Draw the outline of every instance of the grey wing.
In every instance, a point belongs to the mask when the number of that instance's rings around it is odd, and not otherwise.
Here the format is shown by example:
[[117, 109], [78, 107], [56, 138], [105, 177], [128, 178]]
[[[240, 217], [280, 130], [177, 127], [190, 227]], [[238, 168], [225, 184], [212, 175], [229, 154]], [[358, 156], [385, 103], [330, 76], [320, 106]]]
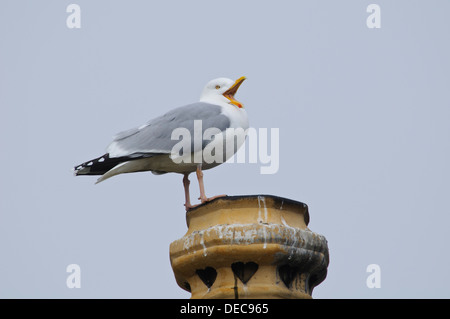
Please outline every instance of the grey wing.
[[[161, 116], [150, 121], [143, 126], [119, 133], [108, 147], [107, 151], [110, 157], [118, 157], [129, 156], [133, 157], [148, 156], [155, 154], [170, 154], [172, 149], [179, 141], [171, 138], [174, 130], [178, 128], [183, 128], [189, 131], [193, 145], [194, 131], [194, 121], [201, 120], [202, 130], [202, 136], [206, 129], [214, 127], [221, 131], [225, 131], [230, 125], [230, 120], [225, 115], [221, 114], [221, 106], [200, 102], [177, 108]], [[209, 141], [204, 141], [202, 146], [204, 147]]]

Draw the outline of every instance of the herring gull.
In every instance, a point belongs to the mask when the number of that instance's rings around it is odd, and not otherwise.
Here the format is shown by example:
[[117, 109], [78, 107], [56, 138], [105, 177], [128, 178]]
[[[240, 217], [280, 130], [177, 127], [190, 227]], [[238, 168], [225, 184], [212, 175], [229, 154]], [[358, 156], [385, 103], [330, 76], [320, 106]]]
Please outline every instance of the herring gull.
[[[247, 114], [243, 104], [237, 101], [234, 96], [242, 82], [247, 78], [241, 77], [235, 81], [225, 78], [220, 78], [210, 81], [204, 88], [198, 102], [176, 108], [152, 120], [141, 126], [117, 134], [104, 155], [78, 165], [74, 169], [74, 175], [101, 175], [97, 183], [119, 174], [137, 172], [150, 171], [157, 175], [171, 172], [183, 174], [183, 182], [185, 193], [185, 208], [188, 210], [196, 206], [191, 205], [189, 193], [189, 173], [196, 172], [200, 190], [200, 199], [202, 204], [219, 196], [208, 198], [205, 194], [202, 170], [210, 169], [226, 161], [238, 150], [245, 140], [246, 131], [249, 127]], [[180, 137], [186, 137], [179, 134], [174, 136], [174, 132], [185, 133], [194, 139], [180, 148]], [[227, 145], [232, 144], [232, 151], [228, 152]], [[229, 129], [233, 129], [233, 134], [228, 134]], [[210, 136], [204, 136], [209, 129]], [[205, 155], [206, 148], [210, 152]], [[195, 137], [200, 137], [199, 143]]]

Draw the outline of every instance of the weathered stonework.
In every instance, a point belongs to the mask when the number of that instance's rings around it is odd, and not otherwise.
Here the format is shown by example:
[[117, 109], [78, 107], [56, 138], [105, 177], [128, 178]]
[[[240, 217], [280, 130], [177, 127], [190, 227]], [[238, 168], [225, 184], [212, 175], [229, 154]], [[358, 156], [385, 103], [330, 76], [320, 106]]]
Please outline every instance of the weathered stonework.
[[309, 214], [307, 205], [293, 200], [267, 195], [256, 195], [252, 196], [232, 196], [220, 198], [191, 210], [186, 214], [188, 231], [182, 238], [170, 243], [170, 259], [178, 286], [192, 293], [191, 298], [311, 298], [312, 290], [325, 279], [329, 260], [327, 242], [324, 236], [314, 233], [308, 229]]

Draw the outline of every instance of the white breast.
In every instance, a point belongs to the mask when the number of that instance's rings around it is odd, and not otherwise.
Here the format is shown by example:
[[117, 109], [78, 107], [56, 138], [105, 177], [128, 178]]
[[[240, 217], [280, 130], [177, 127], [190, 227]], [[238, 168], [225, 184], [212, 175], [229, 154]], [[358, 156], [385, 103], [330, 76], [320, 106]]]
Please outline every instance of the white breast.
[[223, 105], [221, 105], [222, 109], [222, 113], [230, 119], [230, 127], [233, 128], [242, 128], [246, 131], [249, 127], [249, 123], [247, 113], [245, 109], [243, 108], [239, 108], [233, 105], [227, 104]]
[[[246, 135], [249, 124], [246, 110], [229, 104], [224, 103], [222, 105], [222, 114], [226, 116], [230, 119], [230, 127], [227, 131], [217, 134], [212, 142], [208, 146], [209, 149], [214, 149], [222, 152], [220, 163], [205, 166], [206, 169], [213, 167], [221, 163], [223, 163], [233, 156], [237, 151], [245, 142]], [[203, 153], [203, 157], [206, 163], [212, 164], [214, 160], [217, 160], [217, 157], [213, 157], [209, 158], [208, 154], [211, 154], [205, 150]]]

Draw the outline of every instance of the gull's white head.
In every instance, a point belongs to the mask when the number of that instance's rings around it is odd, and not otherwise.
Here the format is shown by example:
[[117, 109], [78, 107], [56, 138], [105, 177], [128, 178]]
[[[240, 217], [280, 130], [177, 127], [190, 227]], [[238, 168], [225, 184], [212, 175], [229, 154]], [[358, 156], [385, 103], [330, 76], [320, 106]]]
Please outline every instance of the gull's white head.
[[238, 102], [234, 97], [239, 87], [246, 78], [245, 77], [241, 77], [235, 81], [227, 78], [220, 78], [212, 80], [205, 86], [202, 92], [200, 99], [201, 102], [216, 104], [230, 104], [235, 106], [239, 108], [243, 108], [242, 103]]

